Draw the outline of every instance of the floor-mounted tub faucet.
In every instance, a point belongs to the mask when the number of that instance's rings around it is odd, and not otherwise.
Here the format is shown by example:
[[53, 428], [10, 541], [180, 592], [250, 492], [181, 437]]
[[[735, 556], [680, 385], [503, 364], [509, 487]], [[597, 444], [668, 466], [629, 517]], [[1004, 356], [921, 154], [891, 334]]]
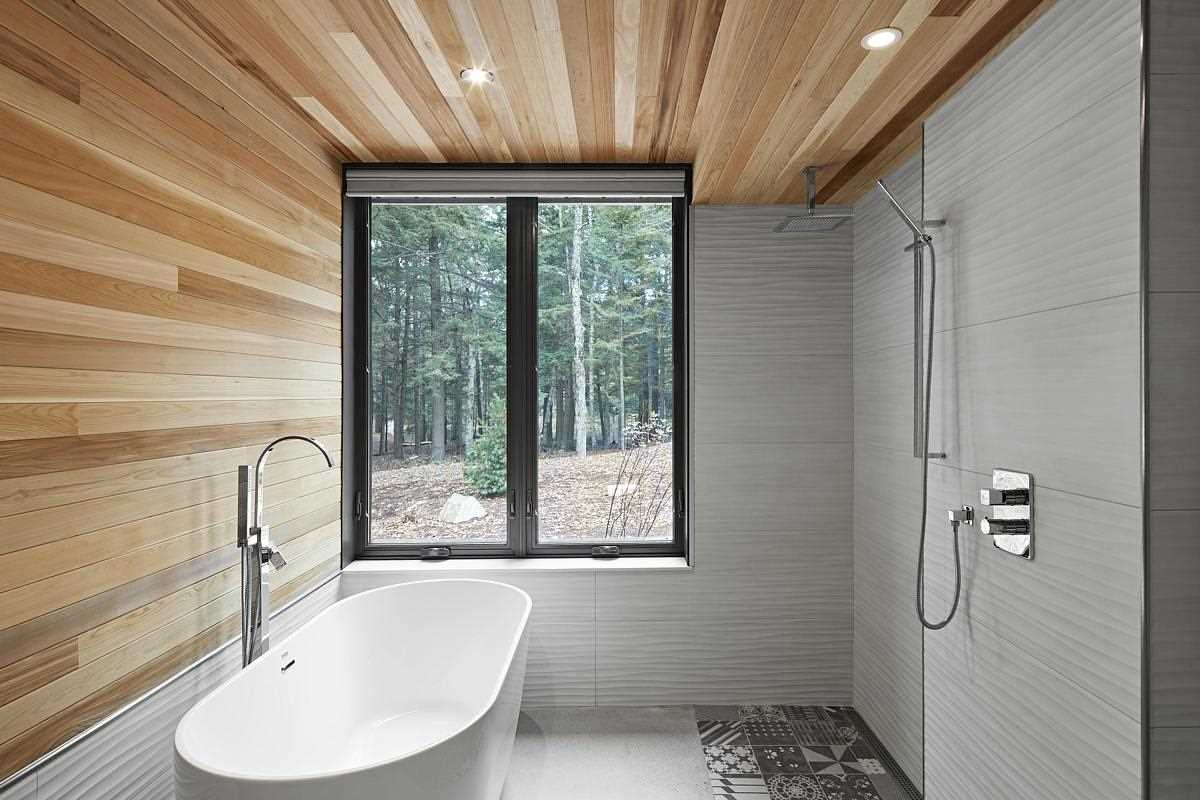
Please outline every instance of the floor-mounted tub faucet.
[[247, 666], [269, 648], [269, 590], [268, 571], [282, 568], [288, 562], [270, 541], [268, 526], [262, 524], [263, 499], [265, 493], [263, 478], [267, 458], [277, 444], [285, 441], [294, 440], [307, 442], [319, 450], [331, 469], [334, 463], [327, 450], [313, 438], [299, 435], [288, 435], [277, 438], [266, 446], [257, 459], [252, 476], [250, 465], [239, 466], [238, 519], [238, 545], [241, 551], [241, 589], [242, 607], [241, 626], [243, 666]]

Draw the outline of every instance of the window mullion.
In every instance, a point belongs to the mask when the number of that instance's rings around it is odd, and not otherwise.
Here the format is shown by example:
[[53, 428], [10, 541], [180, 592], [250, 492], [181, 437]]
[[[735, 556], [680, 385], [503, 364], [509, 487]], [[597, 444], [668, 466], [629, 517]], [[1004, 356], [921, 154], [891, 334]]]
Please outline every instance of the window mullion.
[[537, 198], [508, 198], [508, 238], [507, 249], [509, 293], [509, 322], [507, 335], [509, 408], [508, 414], [509, 474], [509, 543], [516, 556], [528, 554], [534, 521], [529, 513], [536, 493], [536, 443], [534, 439], [536, 380], [536, 237]]

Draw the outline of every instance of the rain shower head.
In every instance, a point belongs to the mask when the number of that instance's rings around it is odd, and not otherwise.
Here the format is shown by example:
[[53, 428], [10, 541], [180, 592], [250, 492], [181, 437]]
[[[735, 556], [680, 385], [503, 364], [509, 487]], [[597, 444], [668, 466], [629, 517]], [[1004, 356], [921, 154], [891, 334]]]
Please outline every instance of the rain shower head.
[[775, 228], [775, 232], [796, 233], [821, 233], [833, 231], [844, 222], [852, 218], [851, 214], [847, 212], [842, 213], [814, 214], [808, 214], [788, 216]]
[[818, 213], [816, 207], [816, 167], [805, 167], [807, 214], [788, 216], [775, 228], [775, 232], [799, 233], [824, 233], [833, 231], [843, 223], [853, 217], [851, 211], [826, 211]]

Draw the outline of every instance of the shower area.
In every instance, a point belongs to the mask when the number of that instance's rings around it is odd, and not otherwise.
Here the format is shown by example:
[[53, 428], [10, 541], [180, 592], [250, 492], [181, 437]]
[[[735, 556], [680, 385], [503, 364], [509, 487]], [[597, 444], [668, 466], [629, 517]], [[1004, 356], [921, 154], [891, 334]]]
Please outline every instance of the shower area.
[[[1142, 506], [1140, 454], [1139, 47], [1136, 3], [1106, 0], [1095, 4], [1058, 3], [1033, 24], [1038, 35], [1021, 36], [924, 124], [917, 152], [853, 206], [852, 326], [853, 414], [853, 704], [923, 796], [941, 798], [1077, 797], [1136, 798], [1142, 793]], [[1038, 526], [1033, 538], [999, 535], [1016, 531], [993, 487], [996, 469], [1033, 476]], [[1085, 15], [1090, 32], [1086, 42], [1075, 34]]]

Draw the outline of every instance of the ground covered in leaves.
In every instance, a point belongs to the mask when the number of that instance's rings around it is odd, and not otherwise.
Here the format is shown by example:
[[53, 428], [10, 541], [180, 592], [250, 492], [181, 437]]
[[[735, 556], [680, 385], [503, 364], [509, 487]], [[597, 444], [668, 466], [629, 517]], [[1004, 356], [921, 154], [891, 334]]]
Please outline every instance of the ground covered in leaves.
[[[671, 444], [662, 442], [627, 453], [620, 450], [592, 451], [583, 459], [571, 454], [543, 455], [539, 461], [539, 534], [541, 541], [620, 540], [654, 541], [671, 539], [672, 496]], [[401, 460], [386, 456], [372, 459], [372, 542], [503, 542], [506, 537], [506, 499], [502, 496], [482, 498], [464, 476], [462, 459], [450, 457], [436, 464], [418, 456]], [[486, 512], [485, 516], [456, 525], [439, 521], [438, 514], [453, 492], [478, 498]], [[638, 479], [629, 480], [630, 468], [635, 460]], [[615, 498], [609, 493], [620, 484]]]

